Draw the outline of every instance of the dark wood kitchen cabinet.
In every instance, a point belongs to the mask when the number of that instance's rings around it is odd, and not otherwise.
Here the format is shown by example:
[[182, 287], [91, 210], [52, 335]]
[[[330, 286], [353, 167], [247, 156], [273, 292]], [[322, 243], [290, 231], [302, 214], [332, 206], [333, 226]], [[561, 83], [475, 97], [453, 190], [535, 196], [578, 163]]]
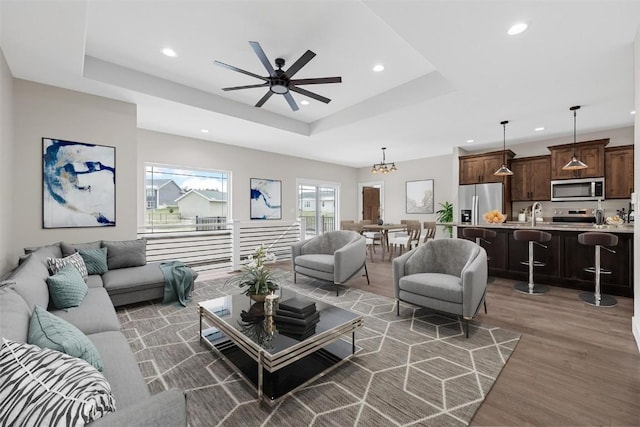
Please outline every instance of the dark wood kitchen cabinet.
[[[494, 176], [494, 172], [502, 165], [503, 159], [503, 151], [497, 151], [488, 153], [478, 154], [459, 157], [459, 185], [486, 183], [499, 183], [503, 182], [503, 176]], [[511, 150], [506, 150], [505, 155], [505, 159], [508, 166], [515, 155]]]
[[605, 149], [605, 199], [627, 199], [631, 197], [631, 194], [634, 190], [634, 145], [613, 147]]
[[540, 156], [521, 158], [512, 160], [511, 169], [514, 174], [511, 178], [511, 201], [548, 201], [551, 197], [550, 185], [551, 177], [551, 159], [549, 155], [544, 156]]
[[609, 142], [609, 138], [576, 143], [575, 146], [575, 154], [577, 158], [588, 166], [586, 169], [578, 170], [563, 170], [562, 167], [571, 160], [574, 150], [574, 144], [567, 144], [548, 147], [551, 152], [551, 180], [596, 177], [603, 177], [605, 174], [605, 147]]

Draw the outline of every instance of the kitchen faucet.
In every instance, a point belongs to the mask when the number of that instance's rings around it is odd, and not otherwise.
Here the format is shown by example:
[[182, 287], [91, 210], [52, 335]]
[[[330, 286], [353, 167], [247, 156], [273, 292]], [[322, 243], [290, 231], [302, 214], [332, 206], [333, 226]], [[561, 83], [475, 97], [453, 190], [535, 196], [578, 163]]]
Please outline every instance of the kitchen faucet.
[[532, 227], [535, 227], [536, 225], [536, 208], [541, 209], [542, 209], [541, 204], [540, 202], [536, 202], [532, 205], [531, 210], [531, 223]]

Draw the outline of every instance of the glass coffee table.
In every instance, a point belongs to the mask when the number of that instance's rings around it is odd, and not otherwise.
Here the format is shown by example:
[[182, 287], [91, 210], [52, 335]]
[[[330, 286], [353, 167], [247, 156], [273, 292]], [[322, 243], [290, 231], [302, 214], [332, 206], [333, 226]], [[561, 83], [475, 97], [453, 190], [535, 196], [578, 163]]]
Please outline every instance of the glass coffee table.
[[315, 302], [320, 318], [313, 329], [301, 336], [278, 331], [274, 316], [264, 316], [263, 303], [253, 301], [246, 295], [230, 295], [198, 303], [200, 317], [200, 342], [215, 351], [257, 391], [258, 399], [273, 405], [292, 392], [322, 376], [353, 356], [356, 352], [355, 330], [363, 326], [363, 316], [284, 289], [280, 302], [294, 297], [307, 299]]

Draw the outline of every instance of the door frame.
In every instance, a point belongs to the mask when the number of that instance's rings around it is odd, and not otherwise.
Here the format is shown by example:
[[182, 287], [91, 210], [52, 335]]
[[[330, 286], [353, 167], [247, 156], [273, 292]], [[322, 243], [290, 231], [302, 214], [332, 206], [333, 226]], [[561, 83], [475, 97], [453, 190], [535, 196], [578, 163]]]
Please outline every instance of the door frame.
[[[319, 187], [331, 187], [335, 188], [336, 196], [334, 203], [334, 226], [337, 231], [339, 229], [340, 219], [340, 208], [341, 186], [341, 182], [336, 182], [302, 178], [296, 178], [296, 193], [295, 197], [296, 201], [296, 218], [299, 219], [298, 210], [298, 206], [300, 206], [299, 193], [299, 189], [300, 185]], [[316, 218], [318, 218], [318, 214], [319, 206], [316, 205]]]
[[385, 208], [384, 201], [384, 181], [374, 181], [370, 182], [362, 182], [358, 183], [358, 220], [362, 222], [363, 216], [363, 198], [362, 193], [364, 187], [376, 187], [380, 189], [380, 208], [381, 212], [380, 217], [384, 219]]

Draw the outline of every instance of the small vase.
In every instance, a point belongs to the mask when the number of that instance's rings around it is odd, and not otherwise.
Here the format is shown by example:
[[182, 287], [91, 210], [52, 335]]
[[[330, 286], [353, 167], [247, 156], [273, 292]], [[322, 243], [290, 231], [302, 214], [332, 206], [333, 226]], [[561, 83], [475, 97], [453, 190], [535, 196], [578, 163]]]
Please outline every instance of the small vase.
[[253, 301], [260, 302], [264, 302], [267, 295], [265, 294], [250, 294], [249, 296]]
[[383, 219], [382, 218], [378, 218], [377, 223], [379, 225], [383, 225], [384, 223]]

